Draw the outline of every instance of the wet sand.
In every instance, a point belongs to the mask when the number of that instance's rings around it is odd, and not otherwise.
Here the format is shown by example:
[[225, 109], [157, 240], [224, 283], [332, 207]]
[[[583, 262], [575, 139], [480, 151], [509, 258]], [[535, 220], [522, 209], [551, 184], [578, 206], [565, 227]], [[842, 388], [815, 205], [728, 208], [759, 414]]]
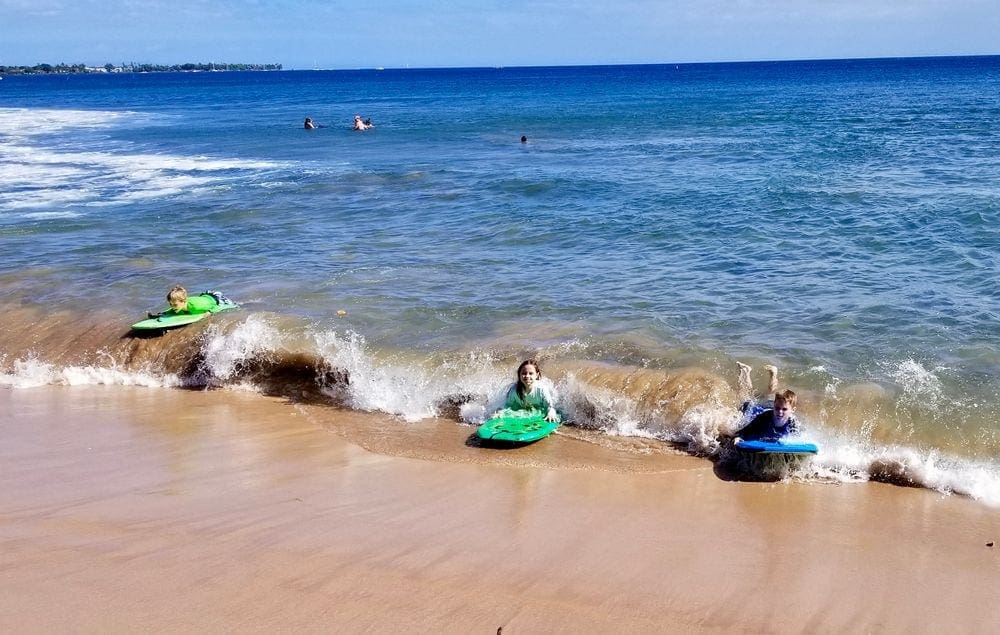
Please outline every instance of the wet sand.
[[960, 497], [881, 484], [740, 483], [719, 479], [710, 462], [648, 446], [608, 447], [562, 434], [518, 451], [478, 448], [469, 439], [473, 429], [447, 420], [407, 425], [387, 418], [293, 404], [248, 393], [87, 386], [0, 391], [0, 428], [0, 632], [217, 632], [221, 631], [368, 632], [558, 632], [991, 632], [999, 622], [1000, 545], [1000, 511]]

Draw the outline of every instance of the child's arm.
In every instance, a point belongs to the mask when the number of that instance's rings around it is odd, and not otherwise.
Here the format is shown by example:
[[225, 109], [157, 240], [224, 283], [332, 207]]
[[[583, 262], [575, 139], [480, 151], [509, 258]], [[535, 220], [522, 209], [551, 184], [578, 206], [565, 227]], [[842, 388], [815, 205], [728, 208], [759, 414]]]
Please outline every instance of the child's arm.
[[556, 398], [554, 388], [551, 384], [541, 384], [539, 387], [547, 409], [544, 419], [547, 421], [558, 421], [559, 417], [555, 408]]
[[740, 429], [735, 433], [734, 438], [742, 438], [746, 440], [750, 440], [760, 435], [766, 429], [773, 414], [772, 410], [766, 410], [755, 417], [747, 424]]
[[519, 406], [519, 399], [516, 392], [516, 384], [512, 384], [507, 387], [500, 397], [494, 397], [487, 406], [488, 418], [496, 418], [504, 409], [517, 409]]

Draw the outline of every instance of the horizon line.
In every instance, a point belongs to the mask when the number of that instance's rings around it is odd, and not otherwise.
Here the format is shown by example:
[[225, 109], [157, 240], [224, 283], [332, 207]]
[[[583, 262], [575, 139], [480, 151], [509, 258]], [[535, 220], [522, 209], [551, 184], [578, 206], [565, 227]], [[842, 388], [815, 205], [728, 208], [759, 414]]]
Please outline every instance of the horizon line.
[[[174, 63], [144, 62], [130, 62], [129, 65], [170, 66], [180, 66], [186, 64], [207, 64], [261, 66], [281, 66], [281, 70], [271, 69], [265, 72], [327, 71], [336, 72], [380, 71], [477, 70], [612, 67], [722, 65], [785, 63], [907, 60], [1000, 57], [1000, 52], [990, 53], [919, 55], [891, 55], [868, 57], [775, 58], [750, 60], [743, 59], [690, 61], [589, 63], [541, 64], [511, 64], [448, 66], [347, 66], [326, 68], [289, 66], [281, 62], [186, 62]], [[72, 66], [81, 64], [88, 68], [105, 67], [109, 62], [98, 64], [90, 64], [79, 62], [72, 64], [61, 62], [57, 64], [40, 62], [33, 64], [2, 64], [8, 68], [21, 67], [29, 68], [46, 64], [53, 66], [65, 65]], [[128, 67], [112, 63], [116, 67]], [[245, 72], [264, 72], [255, 70]], [[242, 72], [240, 71], [220, 71], [224, 72]]]
[[810, 62], [872, 61], [899, 60], [1000, 57], [1000, 52], [992, 53], [917, 55], [891, 55], [870, 57], [796, 58], [780, 58], [749, 60], [679, 61], [665, 62], [634, 62], [567, 64], [508, 64], [455, 66], [351, 66], [323, 68], [295, 67], [285, 67], [282, 71], [359, 71], [456, 70], [511, 69], [553, 68], [576, 68], [622, 66], [682, 66], [725, 64], [801, 63]]

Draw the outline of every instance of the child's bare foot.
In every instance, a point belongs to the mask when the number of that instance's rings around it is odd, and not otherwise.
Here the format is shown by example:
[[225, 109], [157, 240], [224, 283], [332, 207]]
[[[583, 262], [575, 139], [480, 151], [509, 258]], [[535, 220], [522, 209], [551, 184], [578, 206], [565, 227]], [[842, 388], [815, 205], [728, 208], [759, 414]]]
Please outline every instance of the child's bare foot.
[[778, 368], [774, 365], [767, 365], [763, 367], [769, 374], [768, 392], [772, 393], [776, 391], [778, 387], [778, 378], [777, 380]]
[[739, 373], [738, 382], [738, 390], [740, 398], [746, 400], [751, 398], [753, 393], [751, 375], [752, 367], [737, 360], [737, 365]]

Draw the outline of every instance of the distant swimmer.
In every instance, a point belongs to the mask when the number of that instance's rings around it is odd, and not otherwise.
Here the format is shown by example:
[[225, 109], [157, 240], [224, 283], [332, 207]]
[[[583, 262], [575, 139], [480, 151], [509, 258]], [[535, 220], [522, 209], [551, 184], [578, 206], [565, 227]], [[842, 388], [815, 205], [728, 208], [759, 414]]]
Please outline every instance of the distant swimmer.
[[373, 127], [373, 125], [370, 118], [363, 120], [361, 119], [360, 115], [354, 115], [354, 119], [353, 130], [359, 131], [363, 131]]
[[306, 117], [304, 121], [304, 129], [310, 130], [316, 128], [316, 125], [315, 125], [310, 117]]
[[528, 138], [524, 135], [523, 134], [520, 138], [520, 142], [523, 144], [526, 144], [528, 140]]

